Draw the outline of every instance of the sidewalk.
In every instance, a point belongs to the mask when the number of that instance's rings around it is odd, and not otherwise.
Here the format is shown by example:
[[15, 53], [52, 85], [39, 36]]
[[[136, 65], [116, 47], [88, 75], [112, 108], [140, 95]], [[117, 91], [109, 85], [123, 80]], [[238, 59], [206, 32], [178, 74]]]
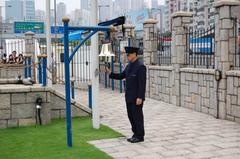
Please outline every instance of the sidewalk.
[[[145, 125], [145, 133], [146, 131], [145, 141], [142, 143], [133, 144], [126, 141], [126, 137], [130, 137], [132, 135], [129, 122], [127, 116], [124, 97], [124, 94], [120, 94], [119, 91], [112, 91], [108, 89], [101, 88], [100, 93], [100, 99], [101, 113], [102, 117], [101, 122], [126, 136], [122, 138], [94, 141], [89, 142], [115, 158], [122, 159], [201, 159], [240, 159], [240, 124], [223, 120], [218, 120], [213, 117], [187, 109], [175, 106], [151, 99], [147, 99], [144, 105]], [[81, 98], [80, 102], [87, 104], [87, 92], [76, 91], [76, 97]], [[54, 86], [55, 89], [59, 90], [63, 90], [63, 86]]]

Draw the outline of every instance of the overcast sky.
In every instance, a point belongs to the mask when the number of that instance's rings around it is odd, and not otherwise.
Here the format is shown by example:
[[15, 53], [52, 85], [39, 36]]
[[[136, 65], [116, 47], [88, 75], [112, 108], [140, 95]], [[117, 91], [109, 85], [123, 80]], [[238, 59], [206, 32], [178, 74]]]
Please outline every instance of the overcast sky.
[[[66, 4], [67, 4], [67, 13], [69, 13], [77, 8], [80, 8], [80, 0], [56, 0], [58, 2], [56, 3], [63, 2]], [[45, 1], [47, 0], [35, 0], [35, 5], [37, 10], [38, 9], [45, 10]], [[51, 8], [53, 8], [54, 4], [53, 5], [54, 1], [54, 0], [51, 0], [52, 4], [51, 3]], [[159, 0], [159, 1], [162, 5], [164, 2], [164, 0]]]

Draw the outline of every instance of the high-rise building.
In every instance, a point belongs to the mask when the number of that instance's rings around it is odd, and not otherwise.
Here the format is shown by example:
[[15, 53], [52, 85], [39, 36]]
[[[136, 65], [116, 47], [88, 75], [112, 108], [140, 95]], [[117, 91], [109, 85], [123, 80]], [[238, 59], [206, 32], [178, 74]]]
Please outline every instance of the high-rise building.
[[5, 1], [5, 6], [10, 6], [12, 7], [7, 7], [5, 10], [6, 21], [8, 22], [19, 21], [24, 19], [23, 3], [23, 1], [19, 0], [7, 0], [9, 1]]
[[105, 21], [111, 19], [113, 16], [113, 2], [110, 0], [99, 0], [98, 3], [99, 1], [98, 5], [99, 4], [98, 6], [99, 18], [100, 21]]
[[157, 27], [158, 25], [158, 28], [161, 32], [165, 30], [165, 19], [164, 21], [165, 6], [163, 5], [157, 5], [159, 6], [152, 7], [151, 10], [152, 18], [157, 20], [158, 22]]
[[12, 6], [5, 9], [6, 21], [10, 22], [17, 21], [34, 21], [35, 19], [35, 0], [9, 0], [4, 2], [6, 6]]
[[177, 5], [180, 3], [177, 3], [177, 0], [166, 0], [165, 16], [165, 23], [166, 27], [165, 25], [166, 30], [169, 30], [167, 31], [171, 30], [171, 16], [174, 12], [178, 11], [179, 6]]
[[24, 20], [27, 21], [35, 21], [35, 0], [23, 0], [23, 4]]
[[90, 8], [89, 0], [81, 0], [80, 3], [81, 7], [80, 8], [82, 9], [89, 10]]
[[46, 17], [45, 11], [41, 10], [36, 10], [35, 13], [35, 17], [36, 21], [42, 21], [40, 22], [45, 21]]
[[214, 18], [215, 10], [213, 6], [214, 0], [194, 0], [194, 6], [193, 10], [194, 14], [193, 26], [196, 30], [197, 29], [203, 30], [208, 28], [212, 26], [214, 26], [215, 23]]
[[151, 0], [151, 8], [156, 8], [158, 5], [158, 0]]
[[171, 30], [171, 17], [174, 12], [181, 11], [186, 11], [193, 12], [193, 22], [192, 27], [196, 29], [206, 29], [209, 27], [214, 25], [214, 16], [215, 10], [213, 6], [214, 0], [166, 0], [165, 21], [166, 19], [165, 25], [166, 23], [166, 28], [168, 28], [168, 30]]
[[130, 11], [131, 7], [131, 1], [129, 0], [114, 0], [116, 1], [112, 2], [112, 14], [114, 17], [118, 16], [123, 15], [128, 12]]
[[144, 8], [145, 5], [145, 1], [143, 0], [131, 0], [131, 11], [139, 10]]
[[70, 25], [74, 26], [78, 26], [81, 25], [86, 26], [90, 25], [90, 12], [89, 10], [81, 9], [76, 9], [70, 13], [70, 17], [72, 20], [70, 21]]
[[65, 15], [66, 17], [66, 11], [67, 13], [66, 8], [66, 4], [62, 2], [61, 2], [57, 4], [57, 15], [56, 20], [57, 18], [57, 24], [60, 25], [62, 24], [62, 19]]

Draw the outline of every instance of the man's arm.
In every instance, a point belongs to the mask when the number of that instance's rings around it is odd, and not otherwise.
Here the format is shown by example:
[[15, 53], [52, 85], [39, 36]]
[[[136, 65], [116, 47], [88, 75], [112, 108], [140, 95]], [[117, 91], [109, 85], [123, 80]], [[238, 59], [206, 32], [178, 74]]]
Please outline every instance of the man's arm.
[[144, 65], [140, 67], [138, 73], [138, 80], [137, 78], [138, 86], [138, 94], [137, 98], [139, 98], [143, 100], [145, 100], [145, 96], [146, 84], [146, 68]]
[[127, 78], [126, 77], [126, 69], [121, 73], [117, 74], [113, 73], [107, 68], [106, 72], [107, 71], [109, 75], [109, 78], [120, 80]]

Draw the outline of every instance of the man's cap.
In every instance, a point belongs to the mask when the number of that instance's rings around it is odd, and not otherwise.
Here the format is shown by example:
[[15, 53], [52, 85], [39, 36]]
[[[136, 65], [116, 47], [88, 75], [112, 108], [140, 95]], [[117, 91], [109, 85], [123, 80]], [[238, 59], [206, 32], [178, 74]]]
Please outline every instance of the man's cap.
[[130, 54], [134, 53], [138, 54], [139, 50], [139, 48], [135, 47], [125, 47], [125, 50], [126, 54]]

